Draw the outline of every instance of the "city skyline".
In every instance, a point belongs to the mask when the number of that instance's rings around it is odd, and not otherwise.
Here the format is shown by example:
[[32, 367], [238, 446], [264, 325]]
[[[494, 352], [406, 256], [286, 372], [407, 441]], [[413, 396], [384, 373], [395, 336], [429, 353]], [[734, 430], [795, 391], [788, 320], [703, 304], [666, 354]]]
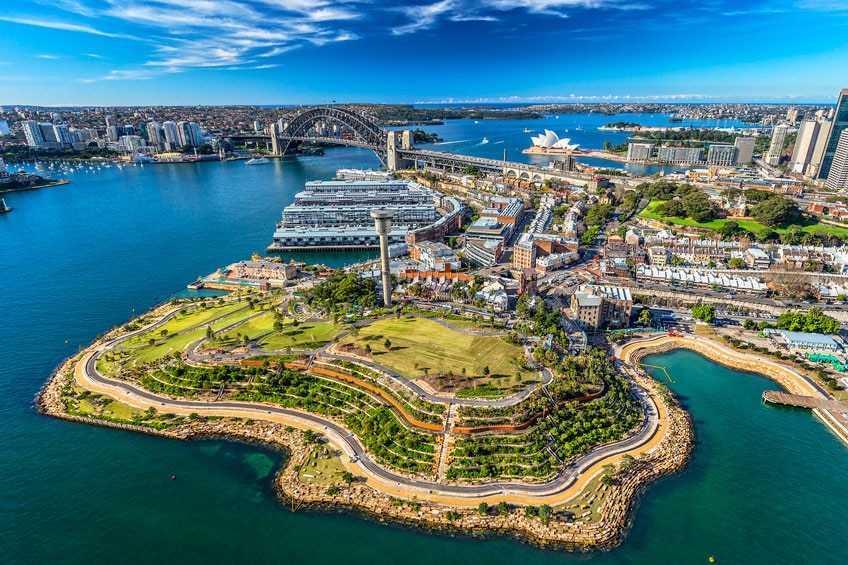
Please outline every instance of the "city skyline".
[[[189, 10], [177, 0], [27, 0], [0, 15], [4, 30], [0, 43], [0, 103], [48, 105], [277, 104], [372, 101], [385, 102], [567, 102], [690, 101], [833, 103], [845, 79], [831, 70], [848, 67], [848, 43], [833, 40], [845, 36], [848, 6], [832, 0], [798, 0], [739, 6], [727, 0], [692, 2], [605, 0], [505, 0], [371, 3], [357, 0], [237, 0], [193, 2]], [[780, 36], [790, 48], [768, 49]]]

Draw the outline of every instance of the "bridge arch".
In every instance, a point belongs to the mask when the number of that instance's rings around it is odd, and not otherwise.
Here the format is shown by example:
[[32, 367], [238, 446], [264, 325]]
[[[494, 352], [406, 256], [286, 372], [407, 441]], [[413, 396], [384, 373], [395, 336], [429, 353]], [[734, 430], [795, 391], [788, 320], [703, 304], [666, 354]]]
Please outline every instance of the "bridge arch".
[[[334, 106], [320, 106], [305, 110], [296, 116], [280, 133], [279, 137], [285, 144], [286, 152], [293, 143], [314, 138], [318, 141], [328, 141], [341, 144], [368, 148], [374, 150], [379, 156], [386, 153], [387, 134], [375, 121], [368, 117], [353, 111]], [[356, 139], [335, 138], [329, 139], [309, 135], [310, 130], [318, 123], [323, 121], [330, 121], [347, 127], [355, 133]]]

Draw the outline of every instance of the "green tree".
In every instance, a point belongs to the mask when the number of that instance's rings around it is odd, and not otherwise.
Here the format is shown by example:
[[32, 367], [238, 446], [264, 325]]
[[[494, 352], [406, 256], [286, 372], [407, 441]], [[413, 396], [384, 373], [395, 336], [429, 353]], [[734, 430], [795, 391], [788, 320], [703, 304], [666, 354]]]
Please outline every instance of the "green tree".
[[743, 328], [747, 330], [756, 330], [758, 326], [756, 322], [750, 318], [746, 318], [743, 324]]
[[386, 338], [383, 345], [384, 345], [385, 349], [390, 350], [392, 343], [390, 339], [388, 338]]
[[486, 502], [482, 502], [477, 506], [477, 511], [480, 516], [487, 516], [489, 512], [489, 506]]
[[637, 322], [644, 325], [649, 326], [653, 324], [653, 314], [650, 308], [645, 307], [641, 310], [637, 320]]
[[484, 376], [488, 376], [490, 374], [490, 370], [488, 365], [487, 365], [483, 367], [482, 372]]
[[730, 268], [735, 269], [744, 268], [746, 265], [744, 261], [740, 258], [736, 257], [732, 257], [728, 262], [728, 265]]
[[505, 516], [509, 514], [510, 508], [509, 504], [504, 501], [502, 501], [498, 503], [498, 514], [502, 516]]
[[705, 322], [710, 323], [715, 320], [715, 308], [710, 305], [703, 305], [691, 308], [692, 317], [696, 319], [701, 320]]
[[539, 507], [539, 511], [538, 515], [540, 520], [543, 525], [548, 525], [553, 517], [553, 511], [552, 507], [547, 504], [543, 504]]
[[799, 225], [793, 225], [788, 226], [786, 230], [781, 237], [782, 241], [787, 244], [795, 245], [800, 243], [805, 234], [802, 227]]
[[759, 202], [751, 208], [750, 213], [751, 217], [757, 221], [768, 226], [773, 226], [796, 222], [801, 219], [801, 214], [800, 210], [792, 200], [778, 195]]

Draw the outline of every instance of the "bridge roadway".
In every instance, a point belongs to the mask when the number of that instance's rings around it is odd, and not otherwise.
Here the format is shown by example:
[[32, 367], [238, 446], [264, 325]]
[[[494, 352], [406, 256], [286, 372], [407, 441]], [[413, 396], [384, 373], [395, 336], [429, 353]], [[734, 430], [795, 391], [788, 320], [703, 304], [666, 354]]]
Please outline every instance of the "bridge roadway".
[[471, 485], [446, 484], [404, 476], [383, 468], [370, 457], [364, 447], [353, 434], [334, 422], [306, 412], [274, 406], [231, 401], [217, 402], [182, 400], [157, 395], [128, 383], [108, 378], [97, 371], [96, 363], [99, 356], [124, 341], [162, 325], [178, 312], [174, 311], [153, 324], [110, 341], [84, 354], [75, 369], [75, 378], [82, 385], [92, 390], [114, 396], [124, 402], [142, 408], [150, 408], [183, 414], [192, 413], [215, 415], [227, 414], [235, 416], [270, 420], [307, 428], [322, 433], [351, 459], [344, 464], [347, 468], [364, 478], [377, 490], [393, 495], [407, 497], [414, 495], [423, 500], [463, 506], [473, 506], [481, 501], [494, 502], [502, 500], [520, 504], [561, 503], [573, 498], [606, 463], [614, 461], [627, 452], [649, 452], [659, 443], [667, 429], [667, 415], [663, 403], [658, 403], [645, 391], [634, 384], [633, 389], [645, 408], [646, 418], [636, 432], [623, 440], [592, 449], [547, 482], [531, 484], [511, 482], [495, 482]]

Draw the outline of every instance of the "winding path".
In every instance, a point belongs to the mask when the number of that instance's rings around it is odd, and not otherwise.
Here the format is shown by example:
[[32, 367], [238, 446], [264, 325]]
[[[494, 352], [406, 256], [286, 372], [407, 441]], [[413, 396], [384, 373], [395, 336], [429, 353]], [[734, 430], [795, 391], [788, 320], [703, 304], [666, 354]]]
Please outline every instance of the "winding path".
[[642, 388], [633, 383], [632, 390], [644, 406], [646, 417], [638, 430], [623, 440], [594, 448], [563, 469], [556, 477], [544, 483], [496, 482], [469, 485], [447, 484], [410, 477], [392, 472], [376, 463], [353, 434], [335, 422], [306, 412], [269, 405], [233, 401], [215, 402], [175, 399], [157, 395], [128, 383], [109, 378], [99, 373], [96, 364], [100, 355], [133, 336], [154, 329], [172, 317], [173, 311], [154, 324], [99, 345], [87, 351], [76, 365], [75, 378], [82, 385], [91, 390], [113, 396], [128, 404], [144, 409], [151, 407], [176, 414], [224, 415], [234, 417], [263, 419], [312, 430], [323, 434], [347, 456], [346, 467], [380, 491], [405, 498], [415, 495], [418, 499], [459, 506], [474, 506], [483, 501], [494, 503], [501, 501], [522, 504], [559, 504], [574, 498], [595, 475], [601, 472], [604, 464], [615, 462], [625, 453], [638, 454], [652, 451], [661, 441], [668, 428], [667, 410], [662, 403], [658, 403]]

